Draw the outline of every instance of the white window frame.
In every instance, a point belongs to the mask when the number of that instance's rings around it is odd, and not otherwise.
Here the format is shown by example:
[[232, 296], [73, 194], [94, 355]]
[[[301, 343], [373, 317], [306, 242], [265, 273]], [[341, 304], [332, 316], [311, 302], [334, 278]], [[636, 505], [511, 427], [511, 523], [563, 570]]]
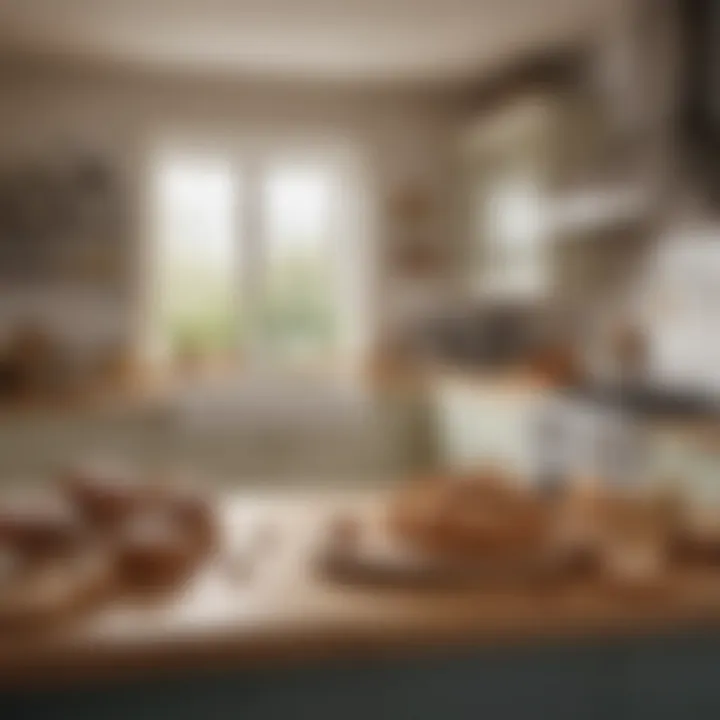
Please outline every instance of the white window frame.
[[[344, 251], [348, 256], [344, 266], [352, 269], [352, 277], [344, 284], [346, 292], [338, 298], [342, 306], [339, 345], [340, 360], [331, 369], [344, 373], [356, 373], [364, 364], [374, 331], [372, 302], [377, 281], [376, 215], [377, 199], [370, 195], [368, 155], [358, 142], [342, 139], [331, 140], [310, 135], [282, 136], [187, 131], [183, 130], [154, 135], [145, 142], [139, 164], [141, 177], [138, 187], [140, 214], [139, 246], [137, 250], [136, 335], [142, 355], [150, 362], [157, 317], [152, 291], [157, 271], [152, 194], [154, 163], [159, 155], [174, 152], [228, 158], [241, 178], [243, 212], [239, 214], [238, 240], [244, 243], [238, 288], [240, 294], [239, 307], [253, 318], [257, 317], [256, 305], [263, 271], [262, 183], [265, 168], [278, 161], [329, 164], [339, 170], [346, 192], [344, 199], [347, 203], [345, 221], [340, 232], [347, 244]], [[256, 336], [243, 346], [243, 368], [267, 368], [270, 359]]]
[[[552, 290], [554, 275], [552, 245], [553, 235], [547, 215], [547, 203], [543, 193], [547, 175], [547, 156], [543, 147], [548, 144], [553, 116], [552, 103], [542, 96], [530, 95], [474, 124], [465, 135], [462, 142], [463, 155], [470, 166], [469, 229], [472, 260], [469, 282], [471, 294], [483, 297], [533, 301], [545, 299]], [[536, 231], [538, 235], [533, 242], [521, 247], [509, 247], [501, 237], [493, 236], [488, 227], [488, 177], [492, 178], [493, 166], [499, 166], [499, 172], [506, 175], [524, 176], [528, 182], [537, 186]], [[517, 158], [517, 145], [537, 139], [538, 150], [530, 154], [526, 160]], [[517, 282], [525, 266], [534, 266], [537, 278], [527, 285]]]

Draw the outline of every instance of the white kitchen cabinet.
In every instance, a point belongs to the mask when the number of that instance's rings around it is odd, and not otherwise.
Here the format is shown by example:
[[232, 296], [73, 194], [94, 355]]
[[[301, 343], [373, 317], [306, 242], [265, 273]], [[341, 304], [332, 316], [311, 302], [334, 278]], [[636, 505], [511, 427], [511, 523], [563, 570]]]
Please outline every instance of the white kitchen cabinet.
[[547, 397], [547, 390], [530, 383], [454, 378], [441, 378], [435, 383], [433, 394], [441, 465], [450, 470], [464, 471], [489, 466], [501, 468], [523, 481], [533, 477], [537, 464], [537, 448], [533, 438], [533, 423], [541, 401]]

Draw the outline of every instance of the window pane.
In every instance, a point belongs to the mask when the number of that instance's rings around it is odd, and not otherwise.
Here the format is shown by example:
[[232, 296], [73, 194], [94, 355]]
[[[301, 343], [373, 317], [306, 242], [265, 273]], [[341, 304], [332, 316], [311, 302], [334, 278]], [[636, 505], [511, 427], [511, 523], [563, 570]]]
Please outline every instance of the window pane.
[[333, 173], [324, 167], [295, 165], [280, 165], [269, 168], [263, 188], [263, 209], [266, 244], [264, 248], [266, 271], [261, 323], [265, 345], [273, 357], [281, 360], [298, 361], [319, 359], [332, 351], [336, 337], [336, 270], [333, 228], [336, 197]]
[[161, 343], [172, 353], [208, 353], [226, 351], [233, 345], [236, 335], [234, 306], [236, 299], [237, 260], [235, 250], [235, 219], [238, 188], [230, 162], [210, 157], [167, 156], [159, 162], [156, 171], [159, 330]]
[[497, 178], [488, 188], [486, 199], [486, 240], [488, 266], [486, 280], [495, 291], [516, 295], [538, 295], [548, 287], [549, 260], [547, 240], [543, 221], [540, 189], [530, 173], [513, 173]]
[[532, 251], [537, 248], [541, 237], [541, 227], [539, 191], [530, 178], [507, 178], [492, 188], [488, 198], [489, 211], [490, 235], [494, 240], [494, 244], [501, 249], [519, 249], [524, 248]]

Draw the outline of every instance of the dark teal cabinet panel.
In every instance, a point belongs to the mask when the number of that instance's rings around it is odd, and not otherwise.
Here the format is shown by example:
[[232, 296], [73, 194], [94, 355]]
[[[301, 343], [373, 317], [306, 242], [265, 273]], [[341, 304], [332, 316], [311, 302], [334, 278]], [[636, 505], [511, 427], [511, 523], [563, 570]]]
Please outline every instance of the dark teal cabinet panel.
[[248, 720], [431, 720], [523, 720], [527, 719], [570, 720], [650, 720], [720, 719], [720, 637], [696, 636], [573, 645], [489, 648], [472, 652], [450, 650], [413, 658], [329, 664], [292, 669], [245, 672], [202, 673], [86, 688], [76, 687], [44, 693], [7, 693], [0, 696], [0, 720], [54, 718], [127, 720], [210, 720], [228, 718]]
[[627, 692], [626, 704], [629, 717], [646, 718], [657, 720], [720, 718], [720, 638], [711, 635], [707, 637], [699, 636], [688, 638], [664, 638], [637, 644], [629, 648], [626, 654], [624, 667], [625, 671], [624, 685]]

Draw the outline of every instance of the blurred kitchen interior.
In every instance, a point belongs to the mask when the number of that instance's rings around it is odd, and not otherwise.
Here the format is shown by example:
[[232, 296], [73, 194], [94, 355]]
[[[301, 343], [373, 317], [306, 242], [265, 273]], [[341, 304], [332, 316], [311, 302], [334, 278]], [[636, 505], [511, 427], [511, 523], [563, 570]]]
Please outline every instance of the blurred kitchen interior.
[[714, 168], [705, 166], [718, 139], [709, 93], [711, 48], [686, 3], [640, 0], [395, 1], [330, 4], [309, 0], [270, 4], [131, 0], [91, 5], [76, 0], [8, 0], [0, 6], [0, 473], [2, 483], [43, 483], [77, 457], [120, 457], [156, 470], [192, 472], [206, 481], [233, 485], [382, 482], [430, 468], [494, 462], [520, 472], [540, 462], [527, 432], [527, 407], [572, 397], [635, 413], [711, 415], [720, 351], [714, 336], [720, 263], [715, 236]]

